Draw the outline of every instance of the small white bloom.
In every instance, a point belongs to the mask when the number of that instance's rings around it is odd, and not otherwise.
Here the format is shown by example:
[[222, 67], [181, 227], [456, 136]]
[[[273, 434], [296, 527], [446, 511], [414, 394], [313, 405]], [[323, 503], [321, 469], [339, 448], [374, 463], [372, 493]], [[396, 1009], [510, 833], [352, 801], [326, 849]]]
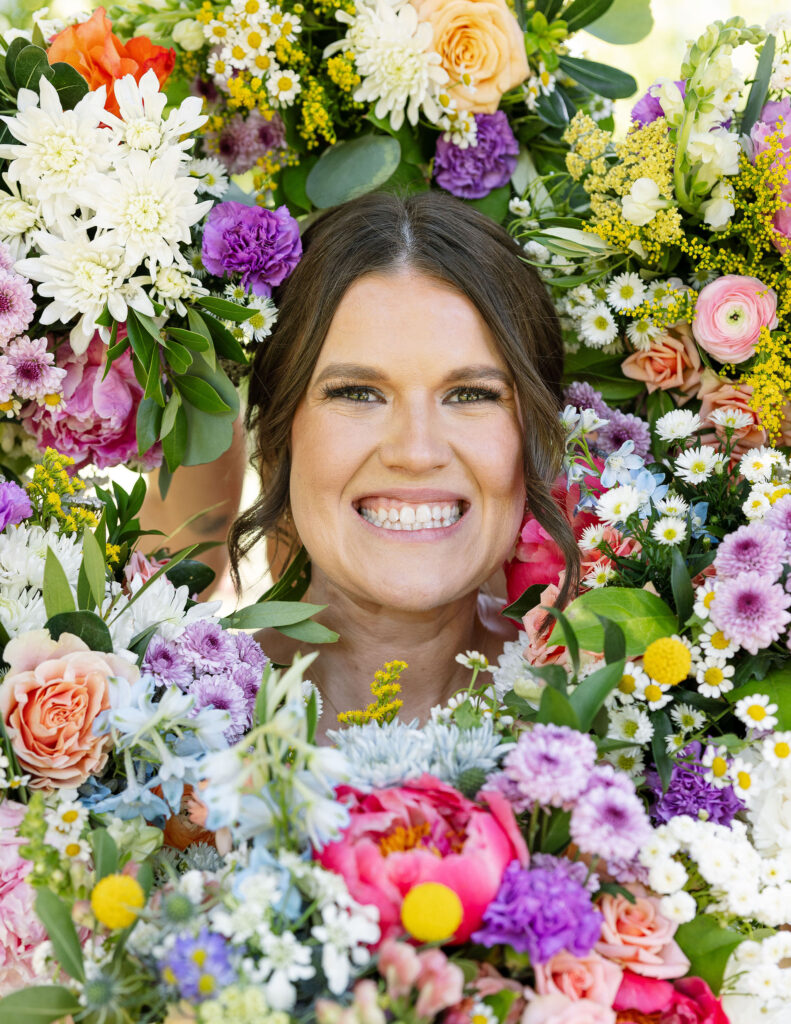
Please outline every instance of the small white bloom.
[[174, 309], [182, 316], [187, 316], [187, 311], [182, 300], [195, 296], [208, 294], [207, 290], [199, 285], [197, 280], [184, 271], [174, 266], [161, 266], [157, 268], [153, 286], [154, 297], [168, 309]]
[[651, 534], [656, 541], [665, 546], [675, 546], [683, 542], [687, 534], [687, 525], [685, 521], [679, 518], [672, 516], [663, 516], [651, 527]]
[[698, 616], [701, 620], [709, 619], [710, 609], [716, 595], [716, 581], [709, 579], [695, 590], [695, 602], [693, 606], [694, 614]]
[[255, 309], [253, 315], [239, 325], [247, 342], [260, 342], [270, 336], [278, 317], [278, 310], [274, 302], [270, 297], [262, 296], [248, 295], [245, 300], [248, 307]]
[[596, 506], [596, 515], [603, 524], [614, 526], [624, 523], [631, 515], [638, 511], [641, 504], [641, 493], [634, 485], [626, 484], [611, 489], [600, 496]]
[[456, 662], [471, 670], [476, 668], [480, 671], [491, 671], [487, 657], [478, 651], [472, 650], [468, 650], [463, 653], [459, 653], [455, 657]]
[[605, 526], [595, 524], [585, 528], [582, 532], [577, 544], [582, 552], [597, 550], [604, 537]]
[[652, 711], [657, 710], [665, 706], [672, 701], [673, 697], [668, 684], [661, 684], [652, 679], [648, 679], [647, 683], [641, 681], [641, 685], [635, 690], [635, 697], [639, 700], [644, 700]]
[[751, 521], [763, 519], [766, 513], [772, 507], [772, 503], [766, 493], [754, 487], [751, 491], [748, 497], [742, 505], [742, 509], [747, 519]]
[[763, 741], [761, 751], [765, 760], [773, 766], [787, 768], [791, 767], [791, 731], [775, 732]]
[[762, 446], [746, 453], [741, 459], [739, 465], [739, 471], [751, 483], [770, 481], [774, 466], [785, 467], [785, 460], [782, 453], [772, 448]]
[[754, 771], [754, 766], [743, 757], [736, 757], [730, 767], [730, 777], [735, 794], [746, 803], [750, 803], [760, 785], [758, 777]]
[[550, 251], [541, 243], [534, 240], [530, 240], [523, 244], [523, 249], [528, 256], [537, 263], [542, 264], [548, 263], [550, 259]]
[[274, 73], [269, 75], [267, 79], [267, 91], [274, 102], [280, 106], [285, 107], [292, 105], [297, 96], [301, 91], [302, 86], [297, 72], [289, 69], [278, 68]]
[[228, 178], [224, 166], [214, 157], [192, 160], [189, 166], [189, 172], [191, 176], [197, 178], [199, 183], [198, 190], [216, 198], [222, 197], [228, 189]]
[[637, 273], [623, 273], [616, 276], [607, 284], [606, 293], [608, 302], [616, 311], [621, 312], [634, 309], [643, 302], [646, 292], [645, 285]]
[[709, 479], [720, 461], [720, 457], [715, 448], [709, 445], [701, 445], [689, 449], [681, 453], [675, 460], [675, 468], [677, 476], [686, 483], [702, 483]]
[[670, 712], [671, 717], [676, 724], [684, 734], [696, 731], [705, 724], [706, 718], [702, 712], [688, 704], [680, 703], [675, 706]]
[[688, 439], [701, 428], [701, 420], [697, 413], [684, 409], [678, 409], [667, 413], [657, 420], [654, 428], [657, 435], [665, 441], [674, 441]]
[[778, 721], [776, 714], [778, 708], [777, 704], [771, 703], [768, 695], [757, 693], [743, 698], [736, 702], [733, 709], [735, 715], [748, 727], [757, 731], [766, 732], [774, 729]]
[[633, 705], [617, 710], [611, 709], [609, 713], [610, 724], [608, 734], [611, 738], [630, 742], [641, 746], [650, 742], [654, 733], [654, 727], [646, 711]]
[[683, 890], [664, 896], [660, 899], [660, 914], [679, 925], [692, 921], [697, 914], [697, 907], [694, 899], [690, 893]]
[[630, 661], [625, 664], [622, 676], [617, 686], [612, 692], [611, 696], [623, 704], [631, 704], [635, 699], [636, 693], [649, 683], [650, 679], [641, 666]]
[[670, 203], [661, 197], [658, 184], [652, 179], [648, 177], [640, 177], [633, 183], [629, 194], [622, 198], [622, 214], [624, 219], [637, 226], [645, 226], [654, 218], [658, 210], [668, 207]]
[[509, 210], [515, 217], [524, 218], [530, 217], [532, 210], [532, 205], [528, 199], [514, 197], [509, 202]]
[[596, 589], [604, 587], [608, 585], [615, 575], [615, 569], [612, 565], [600, 564], [593, 568], [582, 578], [581, 582], [582, 586], [591, 589]]
[[648, 350], [653, 340], [661, 334], [661, 329], [655, 325], [650, 318], [643, 318], [630, 321], [626, 328], [626, 334], [629, 341], [635, 349], [642, 351]]
[[700, 209], [704, 216], [705, 223], [715, 231], [719, 231], [727, 227], [735, 211], [734, 199], [735, 193], [733, 186], [725, 180], [721, 180], [715, 186], [709, 199], [702, 203]]
[[605, 303], [601, 302], [591, 309], [587, 310], [580, 320], [580, 332], [584, 341], [592, 347], [601, 348], [611, 343], [617, 337], [618, 329], [611, 312]]
[[681, 863], [669, 858], [654, 863], [649, 872], [649, 886], [659, 894], [671, 894], [681, 890], [688, 880], [687, 872]]
[[734, 407], [722, 407], [713, 411], [709, 417], [712, 423], [725, 429], [735, 431], [750, 426], [754, 421], [753, 416], [745, 411]]
[[178, 22], [174, 27], [172, 33], [172, 38], [174, 43], [186, 51], [191, 52], [201, 49], [205, 44], [205, 39], [202, 25], [194, 19], [190, 18], [185, 18]]
[[729, 785], [729, 765], [727, 747], [708, 745], [700, 762], [707, 770], [703, 777], [706, 781], [719, 788], [723, 788]]
[[697, 668], [696, 677], [699, 692], [705, 697], [717, 698], [733, 689], [732, 677], [735, 671], [734, 666], [727, 663], [724, 656], [708, 653]]
[[684, 499], [672, 494], [670, 494], [654, 503], [657, 511], [665, 515], [684, 518], [689, 510], [689, 505]]

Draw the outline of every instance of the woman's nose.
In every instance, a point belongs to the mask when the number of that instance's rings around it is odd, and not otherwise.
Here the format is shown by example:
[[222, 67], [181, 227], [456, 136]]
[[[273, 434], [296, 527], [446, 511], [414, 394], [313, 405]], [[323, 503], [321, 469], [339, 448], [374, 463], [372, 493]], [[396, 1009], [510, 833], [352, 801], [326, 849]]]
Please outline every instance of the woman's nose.
[[379, 450], [382, 461], [388, 468], [399, 469], [411, 474], [426, 473], [446, 465], [451, 457], [451, 447], [439, 415], [429, 402], [413, 402], [393, 405]]

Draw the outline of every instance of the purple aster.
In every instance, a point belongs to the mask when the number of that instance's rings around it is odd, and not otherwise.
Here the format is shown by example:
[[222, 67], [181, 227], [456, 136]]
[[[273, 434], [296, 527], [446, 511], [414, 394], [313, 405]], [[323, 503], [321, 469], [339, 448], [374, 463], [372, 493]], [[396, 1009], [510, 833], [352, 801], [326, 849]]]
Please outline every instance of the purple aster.
[[[658, 95], [661, 83], [655, 82], [633, 107], [631, 113], [631, 119], [644, 126], [651, 123], [657, 119], [665, 116]], [[678, 80], [674, 83], [680, 88], [682, 96], [685, 95], [686, 80]]]
[[536, 724], [530, 731], [523, 733], [514, 749], [506, 756], [503, 769], [495, 784], [514, 805], [516, 810], [522, 812], [537, 803], [543, 806], [560, 806], [575, 799], [586, 786], [596, 758], [596, 745], [590, 737], [566, 726]]
[[4, 530], [9, 525], [16, 525], [32, 514], [32, 507], [26, 491], [15, 483], [11, 481], [0, 481], [0, 530]]
[[205, 998], [215, 997], [222, 988], [236, 980], [236, 972], [230, 961], [228, 939], [203, 927], [196, 937], [185, 933], [179, 936], [160, 965], [160, 970], [165, 980], [179, 989], [182, 998], [199, 1001]]
[[206, 674], [197, 678], [188, 690], [194, 697], [193, 715], [208, 707], [229, 712], [231, 720], [224, 734], [229, 744], [234, 744], [245, 732], [251, 723], [251, 717], [248, 702], [242, 689], [226, 676]]
[[644, 808], [630, 779], [609, 765], [598, 766], [591, 774], [588, 785], [573, 807], [569, 826], [572, 839], [581, 851], [610, 860], [628, 860], [635, 857], [650, 832], [650, 824]]
[[791, 556], [791, 494], [778, 500], [769, 510], [764, 517], [763, 523], [783, 532], [786, 548], [786, 553]]
[[217, 622], [206, 619], [199, 619], [187, 626], [177, 640], [179, 655], [199, 673], [223, 672], [233, 663], [236, 650], [233, 636], [225, 631]]
[[612, 410], [607, 413], [609, 422], [598, 431], [596, 443], [604, 454], [610, 454], [618, 450], [626, 440], [634, 441], [634, 454], [644, 459], [650, 449], [650, 428], [646, 421], [632, 414], [624, 413], [619, 410]]
[[202, 245], [202, 257], [204, 265], [209, 272], [218, 276], [240, 274], [243, 285], [257, 295], [270, 296], [273, 287], [282, 283], [295, 268], [303, 253], [298, 224], [284, 205], [273, 211], [256, 205], [250, 206], [233, 201], [217, 204], [211, 211], [204, 229]]
[[787, 610], [791, 602], [791, 596], [772, 578], [751, 570], [724, 580], [718, 584], [716, 597], [711, 607], [711, 618], [718, 629], [754, 655], [778, 639], [791, 619], [791, 615]]
[[579, 882], [556, 868], [524, 869], [514, 860], [507, 867], [497, 894], [484, 912], [482, 929], [472, 935], [472, 940], [488, 947], [501, 944], [509, 945], [517, 952], [528, 953], [533, 963], [546, 963], [558, 952], [565, 950], [579, 957], [587, 955], [600, 937], [602, 917], [599, 911], [592, 905], [590, 894]]
[[684, 750], [679, 761], [673, 767], [667, 792], [663, 792], [662, 783], [658, 773], [652, 771], [646, 774], [646, 783], [653, 790], [654, 798], [650, 811], [652, 818], [656, 824], [663, 824], [680, 815], [688, 815], [694, 819], [701, 817], [716, 824], [729, 826], [737, 813], [744, 809], [744, 805], [735, 794], [731, 786], [718, 787], [704, 780], [705, 771], [700, 762], [702, 745], [696, 741], [689, 744]]
[[600, 418], [609, 418], [612, 412], [610, 408], [604, 401], [600, 392], [596, 390], [589, 382], [581, 381], [575, 381], [564, 390], [564, 404], [573, 406], [580, 411], [586, 408], [593, 409]]
[[463, 148], [441, 137], [437, 141], [434, 166], [434, 176], [439, 186], [458, 197], [468, 199], [482, 198], [495, 189], [507, 184], [516, 166], [519, 149], [519, 145], [513, 134], [506, 114], [499, 110], [491, 114], [479, 113], [474, 115], [477, 127], [477, 143]]
[[22, 399], [32, 399], [42, 402], [46, 395], [60, 393], [67, 370], [54, 365], [55, 353], [47, 351], [47, 338], [31, 340], [26, 336], [15, 338], [8, 346], [5, 352], [9, 367], [13, 373], [13, 390]]
[[5, 344], [12, 338], [24, 332], [31, 322], [35, 312], [35, 305], [33, 301], [33, 290], [29, 281], [7, 269], [0, 269], [0, 344]]
[[192, 669], [181, 656], [175, 643], [170, 642], [155, 634], [150, 641], [145, 654], [142, 665], [142, 670], [154, 676], [158, 683], [165, 686], [176, 685], [182, 690], [187, 690], [194, 677]]
[[756, 572], [775, 581], [781, 575], [786, 554], [786, 539], [784, 531], [764, 522], [752, 522], [739, 528], [724, 538], [718, 547], [714, 564], [717, 570], [718, 580], [734, 576], [746, 571]]

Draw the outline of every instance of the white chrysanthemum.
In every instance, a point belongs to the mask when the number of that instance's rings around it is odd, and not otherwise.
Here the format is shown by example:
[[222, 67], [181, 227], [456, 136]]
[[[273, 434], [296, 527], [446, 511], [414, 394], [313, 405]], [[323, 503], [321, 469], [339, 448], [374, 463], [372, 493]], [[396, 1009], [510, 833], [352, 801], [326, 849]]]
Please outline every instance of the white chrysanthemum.
[[682, 889], [689, 878], [683, 864], [671, 858], [655, 861], [650, 870], [648, 882], [652, 890], [661, 894], [669, 895]]
[[115, 178], [91, 179], [85, 183], [84, 192], [96, 194], [96, 213], [90, 225], [109, 231], [113, 241], [124, 247], [127, 261], [133, 268], [145, 259], [153, 276], [157, 265], [169, 266], [176, 261], [181, 243], [190, 243], [190, 227], [199, 221], [212, 207], [212, 201], [197, 202], [195, 196], [198, 186], [196, 180], [182, 174], [181, 151], [168, 149], [161, 158], [153, 158], [141, 151], [132, 151], [124, 161], [117, 164]]
[[0, 241], [8, 246], [14, 259], [19, 259], [26, 255], [30, 245], [32, 231], [43, 226], [40, 209], [37, 203], [29, 201], [16, 183], [10, 180], [8, 174], [3, 174], [5, 189], [0, 192]]
[[580, 323], [580, 334], [585, 343], [592, 347], [601, 348], [613, 342], [617, 336], [617, 327], [611, 312], [605, 303], [600, 302], [582, 316]]
[[646, 294], [646, 287], [638, 274], [630, 272], [617, 275], [607, 284], [606, 293], [607, 299], [612, 307], [618, 312], [632, 310], [641, 304]]
[[48, 227], [66, 230], [79, 202], [77, 191], [89, 174], [104, 174], [112, 157], [113, 143], [109, 132], [99, 126], [105, 117], [105, 86], [85, 95], [72, 110], [63, 110], [57, 91], [45, 77], [39, 80], [40, 96], [28, 89], [21, 89], [18, 96], [18, 114], [6, 120], [7, 127], [19, 144], [0, 145], [0, 157], [10, 159], [8, 174], [10, 180], [19, 182], [29, 200], [39, 204], [44, 222]]
[[612, 565], [600, 564], [593, 568], [582, 578], [581, 583], [584, 587], [591, 589], [598, 589], [607, 586], [615, 576], [615, 569]]
[[743, 410], [733, 407], [723, 407], [713, 411], [710, 415], [711, 422], [728, 430], [737, 430], [750, 426], [754, 421], [752, 415]]
[[585, 528], [582, 533], [578, 541], [578, 546], [581, 551], [589, 551], [598, 550], [599, 546], [604, 538], [605, 526], [595, 524]]
[[643, 752], [637, 747], [627, 747], [608, 752], [603, 755], [605, 759], [620, 771], [634, 778], [642, 775], [645, 768]]
[[[164, 574], [149, 585], [141, 597], [121, 607], [111, 619], [111, 624], [121, 624], [133, 636], [157, 625], [157, 633], [167, 640], [172, 640], [179, 636], [191, 622], [214, 615], [220, 607], [220, 602], [197, 603], [188, 608], [189, 591], [186, 585], [176, 588]], [[130, 599], [141, 589], [145, 581], [137, 574], [130, 583]]]
[[634, 485], [626, 484], [611, 489], [600, 496], [596, 506], [596, 514], [600, 521], [607, 525], [615, 526], [625, 522], [629, 516], [638, 511], [641, 504], [641, 493]]
[[739, 471], [746, 479], [752, 483], [764, 482], [770, 480], [775, 466], [784, 468], [786, 464], [784, 456], [776, 449], [761, 446], [746, 453], [741, 459], [739, 465]]
[[757, 693], [740, 699], [734, 706], [734, 713], [748, 728], [763, 732], [771, 730], [777, 725], [778, 720], [776, 716], [778, 705], [770, 702], [769, 695]]
[[189, 168], [190, 175], [198, 180], [198, 191], [219, 198], [223, 196], [227, 190], [229, 185], [228, 178], [224, 166], [218, 159], [210, 157], [191, 161]]
[[185, 271], [174, 266], [160, 266], [157, 270], [154, 280], [152, 289], [155, 299], [169, 309], [175, 309], [180, 316], [187, 316], [187, 311], [182, 300], [201, 295], [208, 295], [208, 290], [200, 286], [198, 281]]
[[492, 669], [492, 679], [497, 697], [500, 702], [506, 693], [513, 690], [525, 699], [532, 702], [537, 706], [544, 683], [532, 673], [531, 668], [523, 653], [528, 645], [527, 633], [520, 630], [516, 640], [506, 642], [502, 653], [498, 657], [498, 665]]
[[42, 590], [47, 549], [51, 549], [58, 559], [71, 586], [76, 587], [82, 557], [81, 546], [73, 535], [59, 536], [56, 525], [45, 531], [41, 526], [28, 526], [24, 523], [14, 528], [8, 528], [0, 534], [0, 581], [5, 586], [31, 587]]
[[712, 445], [701, 445], [689, 449], [681, 453], [675, 461], [676, 475], [686, 483], [701, 483], [707, 480], [721, 461], [719, 453]]
[[657, 511], [664, 515], [684, 518], [689, 510], [689, 504], [684, 499], [673, 494], [669, 494], [664, 498], [659, 500], [654, 503]]
[[272, 298], [249, 295], [244, 299], [248, 307], [256, 310], [250, 318], [239, 325], [247, 341], [254, 342], [260, 342], [270, 336], [278, 317], [278, 310]]
[[[68, 324], [77, 316], [80, 321], [71, 329], [70, 342], [75, 353], [80, 354], [86, 350], [97, 328], [97, 320], [107, 305], [112, 316], [121, 323], [127, 319], [127, 306], [147, 315], [154, 315], [153, 306], [141, 286], [142, 279], [129, 278], [133, 268], [128, 264], [123, 247], [107, 234], [98, 233], [91, 239], [86, 232], [74, 228], [62, 238], [45, 232], [36, 233], [35, 242], [42, 255], [18, 261], [16, 265], [18, 271], [39, 284], [38, 294], [52, 300], [41, 313], [41, 323], [47, 325], [61, 321]], [[111, 180], [105, 177], [104, 182], [109, 185]]]
[[673, 516], [663, 516], [651, 527], [651, 535], [657, 542], [665, 546], [676, 546], [683, 542], [687, 534], [687, 525], [684, 520]]
[[639, 745], [643, 745], [650, 742], [654, 734], [654, 728], [648, 713], [640, 707], [632, 705], [618, 710], [610, 710], [609, 715], [610, 723], [608, 733], [608, 737]]
[[655, 425], [655, 432], [663, 440], [670, 441], [686, 439], [692, 436], [701, 426], [701, 420], [697, 413], [684, 409], [676, 409], [658, 418]]
[[662, 897], [660, 901], [660, 911], [663, 916], [678, 925], [692, 921], [697, 914], [697, 906], [692, 894], [682, 890]]
[[675, 706], [670, 712], [671, 717], [683, 734], [697, 731], [705, 724], [706, 718], [704, 714], [690, 704], [680, 703]]
[[45, 607], [43, 596], [40, 590], [15, 586], [3, 586], [0, 592], [0, 620], [9, 637], [14, 637], [21, 633], [43, 628], [48, 618]]
[[279, 68], [267, 77], [267, 91], [272, 100], [277, 104], [284, 107], [291, 106], [302, 88], [298, 73], [292, 70]]
[[194, 142], [194, 133], [206, 123], [209, 118], [201, 113], [203, 102], [201, 98], [192, 96], [185, 98], [178, 107], [171, 110], [165, 119], [162, 115], [168, 100], [166, 94], [161, 91], [157, 76], [153, 69], [149, 69], [137, 83], [132, 75], [127, 75], [115, 82], [114, 91], [119, 105], [120, 117], [106, 112], [103, 119], [110, 127], [114, 138], [124, 149], [145, 151], [151, 156], [156, 156], [171, 147], [181, 151], [190, 150]]

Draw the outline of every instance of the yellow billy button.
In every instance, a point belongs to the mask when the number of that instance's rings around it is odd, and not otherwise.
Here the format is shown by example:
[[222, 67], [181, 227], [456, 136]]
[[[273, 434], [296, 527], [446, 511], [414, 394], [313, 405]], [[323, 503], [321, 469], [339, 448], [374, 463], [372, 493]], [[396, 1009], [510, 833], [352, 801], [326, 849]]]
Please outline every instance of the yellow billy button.
[[426, 882], [415, 885], [405, 896], [401, 908], [401, 921], [406, 931], [414, 938], [423, 942], [440, 942], [450, 939], [460, 926], [463, 916], [463, 908], [460, 898], [454, 890], [444, 884], [436, 882]]
[[674, 686], [686, 679], [691, 669], [691, 655], [689, 650], [683, 642], [673, 637], [665, 637], [653, 641], [646, 649], [643, 659], [643, 667], [650, 678], [661, 685]]
[[91, 895], [91, 907], [95, 916], [100, 923], [113, 930], [125, 928], [132, 924], [137, 918], [137, 912], [145, 905], [145, 894], [140, 884], [131, 876], [119, 874], [110, 874], [101, 879], [95, 886]]

